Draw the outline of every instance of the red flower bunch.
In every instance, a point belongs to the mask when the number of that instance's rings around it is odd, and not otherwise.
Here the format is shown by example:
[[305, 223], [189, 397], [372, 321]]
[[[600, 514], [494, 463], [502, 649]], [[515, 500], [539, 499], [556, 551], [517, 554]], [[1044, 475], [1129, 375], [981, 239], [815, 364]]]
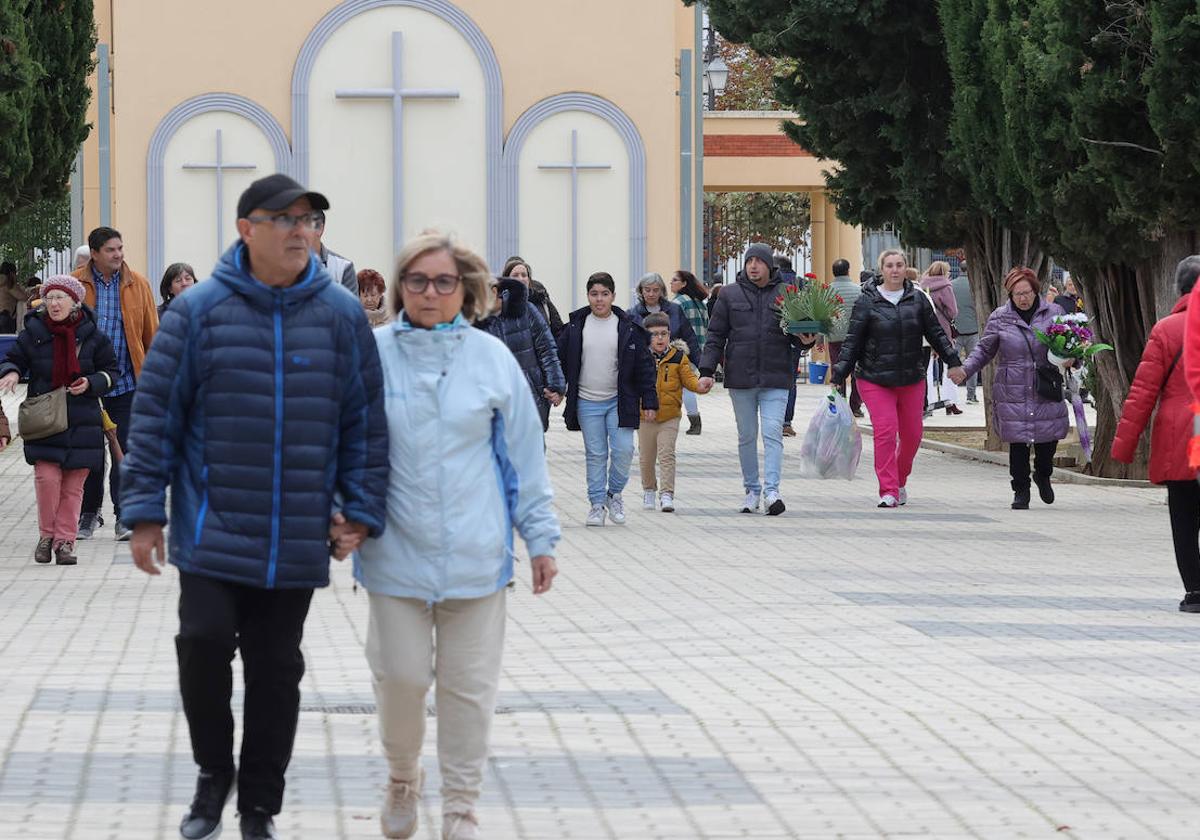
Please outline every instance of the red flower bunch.
[[814, 280], [819, 279], [815, 273], [809, 272], [803, 276], [807, 279]]

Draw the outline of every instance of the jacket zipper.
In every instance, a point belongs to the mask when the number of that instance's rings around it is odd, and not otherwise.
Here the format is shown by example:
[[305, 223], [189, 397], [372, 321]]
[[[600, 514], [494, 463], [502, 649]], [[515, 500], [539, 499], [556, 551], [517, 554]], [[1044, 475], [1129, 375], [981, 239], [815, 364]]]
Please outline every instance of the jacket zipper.
[[275, 383], [275, 411], [271, 535], [269, 562], [267, 574], [267, 588], [273, 588], [275, 584], [279, 548], [282, 468], [283, 406], [283, 340], [282, 327], [283, 299], [281, 294], [277, 292], [274, 320], [275, 366], [274, 375]]
[[202, 468], [201, 477], [201, 503], [195, 526], [193, 547], [198, 546], [200, 542], [203, 526], [205, 521], [209, 503], [208, 486], [208, 476], [209, 468], [206, 463]]

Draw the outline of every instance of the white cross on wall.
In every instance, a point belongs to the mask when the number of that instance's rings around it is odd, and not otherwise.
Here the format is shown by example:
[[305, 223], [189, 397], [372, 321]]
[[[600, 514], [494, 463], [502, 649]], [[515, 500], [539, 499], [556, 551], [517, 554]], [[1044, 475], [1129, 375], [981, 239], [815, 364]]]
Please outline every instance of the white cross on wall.
[[610, 164], [584, 164], [579, 162], [578, 153], [578, 131], [573, 129], [571, 133], [571, 154], [569, 163], [538, 164], [538, 169], [545, 170], [569, 172], [571, 177], [570, 183], [571, 195], [571, 264], [570, 275], [572, 310], [578, 307], [578, 289], [580, 281], [578, 264], [579, 256], [578, 218], [579, 214], [579, 172], [585, 171], [611, 170]]
[[403, 84], [403, 63], [402, 32], [392, 32], [392, 86], [388, 88], [335, 89], [335, 97], [341, 99], [383, 99], [392, 101], [393, 133], [393, 254], [399, 253], [404, 243], [403, 206], [403, 108], [405, 99], [457, 99], [461, 95], [457, 90], [405, 88]]
[[197, 170], [214, 171], [216, 175], [217, 205], [216, 214], [216, 222], [217, 258], [219, 259], [225, 246], [223, 230], [223, 210], [224, 206], [223, 191], [223, 175], [225, 171], [251, 171], [257, 168], [255, 164], [249, 163], [224, 163], [223, 153], [222, 130], [216, 129], [216, 150], [215, 163], [183, 163], [184, 170]]

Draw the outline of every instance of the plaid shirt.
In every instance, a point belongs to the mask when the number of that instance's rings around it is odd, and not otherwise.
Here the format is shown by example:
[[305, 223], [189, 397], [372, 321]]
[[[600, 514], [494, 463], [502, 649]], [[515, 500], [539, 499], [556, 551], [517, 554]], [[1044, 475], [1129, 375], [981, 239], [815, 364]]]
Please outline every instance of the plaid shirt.
[[96, 289], [96, 303], [95, 310], [98, 328], [109, 337], [113, 345], [117, 361], [118, 375], [113, 388], [108, 392], [108, 396], [117, 396], [133, 391], [136, 384], [125, 331], [120, 299], [120, 274], [119, 270], [107, 281], [93, 263], [92, 271]]
[[[705, 343], [709, 320], [709, 315], [706, 305], [688, 295], [680, 293], [673, 299], [683, 310], [697, 338], [698, 344], [702, 349]], [[698, 364], [698, 359], [692, 361]]]

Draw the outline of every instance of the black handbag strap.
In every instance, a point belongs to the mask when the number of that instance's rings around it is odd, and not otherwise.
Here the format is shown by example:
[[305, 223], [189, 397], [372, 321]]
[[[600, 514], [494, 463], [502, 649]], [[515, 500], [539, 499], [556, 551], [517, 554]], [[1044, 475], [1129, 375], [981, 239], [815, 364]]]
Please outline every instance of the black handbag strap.
[[[1042, 368], [1038, 364], [1032, 343], [1028, 334], [1023, 332], [1022, 335], [1026, 341], [1027, 347], [1034, 365], [1035, 377], [1038, 375], [1038, 371]], [[1054, 369], [1059, 376], [1060, 380], [1066, 380], [1062, 373]], [[1066, 398], [1065, 395], [1060, 397], [1060, 400]], [[1060, 389], [1062, 389], [1064, 385], [1060, 384]]]

